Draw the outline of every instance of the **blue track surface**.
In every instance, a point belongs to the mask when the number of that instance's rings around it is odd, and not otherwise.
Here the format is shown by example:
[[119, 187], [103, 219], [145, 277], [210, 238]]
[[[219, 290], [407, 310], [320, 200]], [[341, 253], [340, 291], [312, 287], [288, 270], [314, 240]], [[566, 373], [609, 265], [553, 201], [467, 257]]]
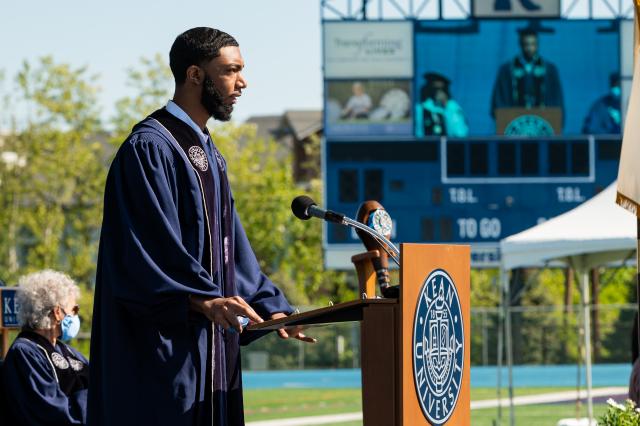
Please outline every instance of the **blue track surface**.
[[[361, 384], [360, 369], [342, 369], [340, 370], [290, 370], [255, 372], [247, 371], [243, 372], [244, 389], [279, 388], [359, 388]], [[516, 366], [513, 370], [514, 387], [569, 387], [576, 386], [578, 370], [576, 365], [561, 365], [559, 366]], [[631, 364], [602, 364], [593, 366], [593, 387], [612, 386], [627, 386], [631, 369]], [[493, 367], [472, 367], [471, 374], [471, 387], [497, 387], [497, 369]], [[507, 387], [507, 370], [503, 367], [502, 386]], [[584, 366], [581, 370], [581, 387], [586, 384]]]

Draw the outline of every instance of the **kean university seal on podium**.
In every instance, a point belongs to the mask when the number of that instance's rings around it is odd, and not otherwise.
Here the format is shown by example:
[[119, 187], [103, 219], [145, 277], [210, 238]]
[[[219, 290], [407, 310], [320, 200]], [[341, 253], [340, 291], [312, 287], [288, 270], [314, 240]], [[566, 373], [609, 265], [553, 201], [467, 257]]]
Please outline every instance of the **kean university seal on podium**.
[[532, 114], [527, 115], [523, 115], [515, 119], [508, 124], [504, 131], [505, 136], [529, 136], [536, 137], [545, 136], [545, 137], [554, 135], [554, 130], [550, 123], [543, 118]]
[[456, 405], [462, 382], [464, 355], [464, 330], [461, 306], [456, 287], [446, 270], [438, 269], [429, 274], [420, 291], [416, 309], [413, 330], [413, 353], [414, 381], [419, 402], [425, 417], [434, 425], [442, 425], [449, 419]]

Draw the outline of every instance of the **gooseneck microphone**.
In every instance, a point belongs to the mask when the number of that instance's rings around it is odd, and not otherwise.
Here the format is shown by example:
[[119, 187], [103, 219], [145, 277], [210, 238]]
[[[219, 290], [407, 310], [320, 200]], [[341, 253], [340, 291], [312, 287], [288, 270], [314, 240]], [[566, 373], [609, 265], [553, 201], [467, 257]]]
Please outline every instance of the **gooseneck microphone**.
[[297, 197], [292, 201], [291, 208], [294, 215], [302, 220], [307, 220], [313, 217], [355, 228], [368, 234], [380, 243], [380, 246], [399, 267], [400, 264], [400, 253], [397, 247], [392, 243], [383, 235], [368, 226], [347, 217], [343, 214], [323, 209], [317, 206], [314, 200], [307, 196], [303, 195]]
[[319, 218], [334, 223], [343, 224], [346, 215], [327, 210], [325, 210], [318, 207], [314, 200], [307, 196], [302, 195], [297, 197], [292, 201], [291, 208], [294, 215], [302, 220], [308, 220], [312, 217]]

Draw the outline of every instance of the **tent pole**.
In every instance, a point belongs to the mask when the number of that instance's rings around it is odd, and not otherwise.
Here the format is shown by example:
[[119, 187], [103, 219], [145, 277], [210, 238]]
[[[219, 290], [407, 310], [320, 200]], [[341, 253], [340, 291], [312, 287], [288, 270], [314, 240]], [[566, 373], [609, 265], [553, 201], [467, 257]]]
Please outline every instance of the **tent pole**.
[[592, 377], [591, 336], [590, 312], [589, 297], [589, 272], [588, 268], [582, 268], [582, 297], [584, 321], [584, 338], [585, 358], [586, 376], [587, 398], [587, 409], [589, 421], [590, 423], [593, 418], [592, 382]]
[[511, 313], [511, 299], [510, 284], [506, 272], [503, 277], [503, 284], [505, 301], [504, 305], [505, 313], [505, 332], [506, 354], [508, 370], [508, 383], [509, 405], [509, 422], [510, 426], [515, 426], [515, 416], [513, 400], [514, 397], [513, 392], [513, 359], [512, 336]]

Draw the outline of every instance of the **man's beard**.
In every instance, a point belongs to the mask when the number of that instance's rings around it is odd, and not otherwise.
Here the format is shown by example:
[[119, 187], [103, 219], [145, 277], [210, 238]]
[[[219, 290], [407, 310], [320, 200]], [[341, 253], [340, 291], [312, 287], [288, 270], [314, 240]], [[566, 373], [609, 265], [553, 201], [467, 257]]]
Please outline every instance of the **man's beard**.
[[224, 104], [224, 99], [220, 92], [218, 91], [213, 82], [206, 74], [205, 76], [201, 98], [201, 103], [210, 115], [215, 119], [221, 121], [229, 121], [233, 110], [233, 104]]

